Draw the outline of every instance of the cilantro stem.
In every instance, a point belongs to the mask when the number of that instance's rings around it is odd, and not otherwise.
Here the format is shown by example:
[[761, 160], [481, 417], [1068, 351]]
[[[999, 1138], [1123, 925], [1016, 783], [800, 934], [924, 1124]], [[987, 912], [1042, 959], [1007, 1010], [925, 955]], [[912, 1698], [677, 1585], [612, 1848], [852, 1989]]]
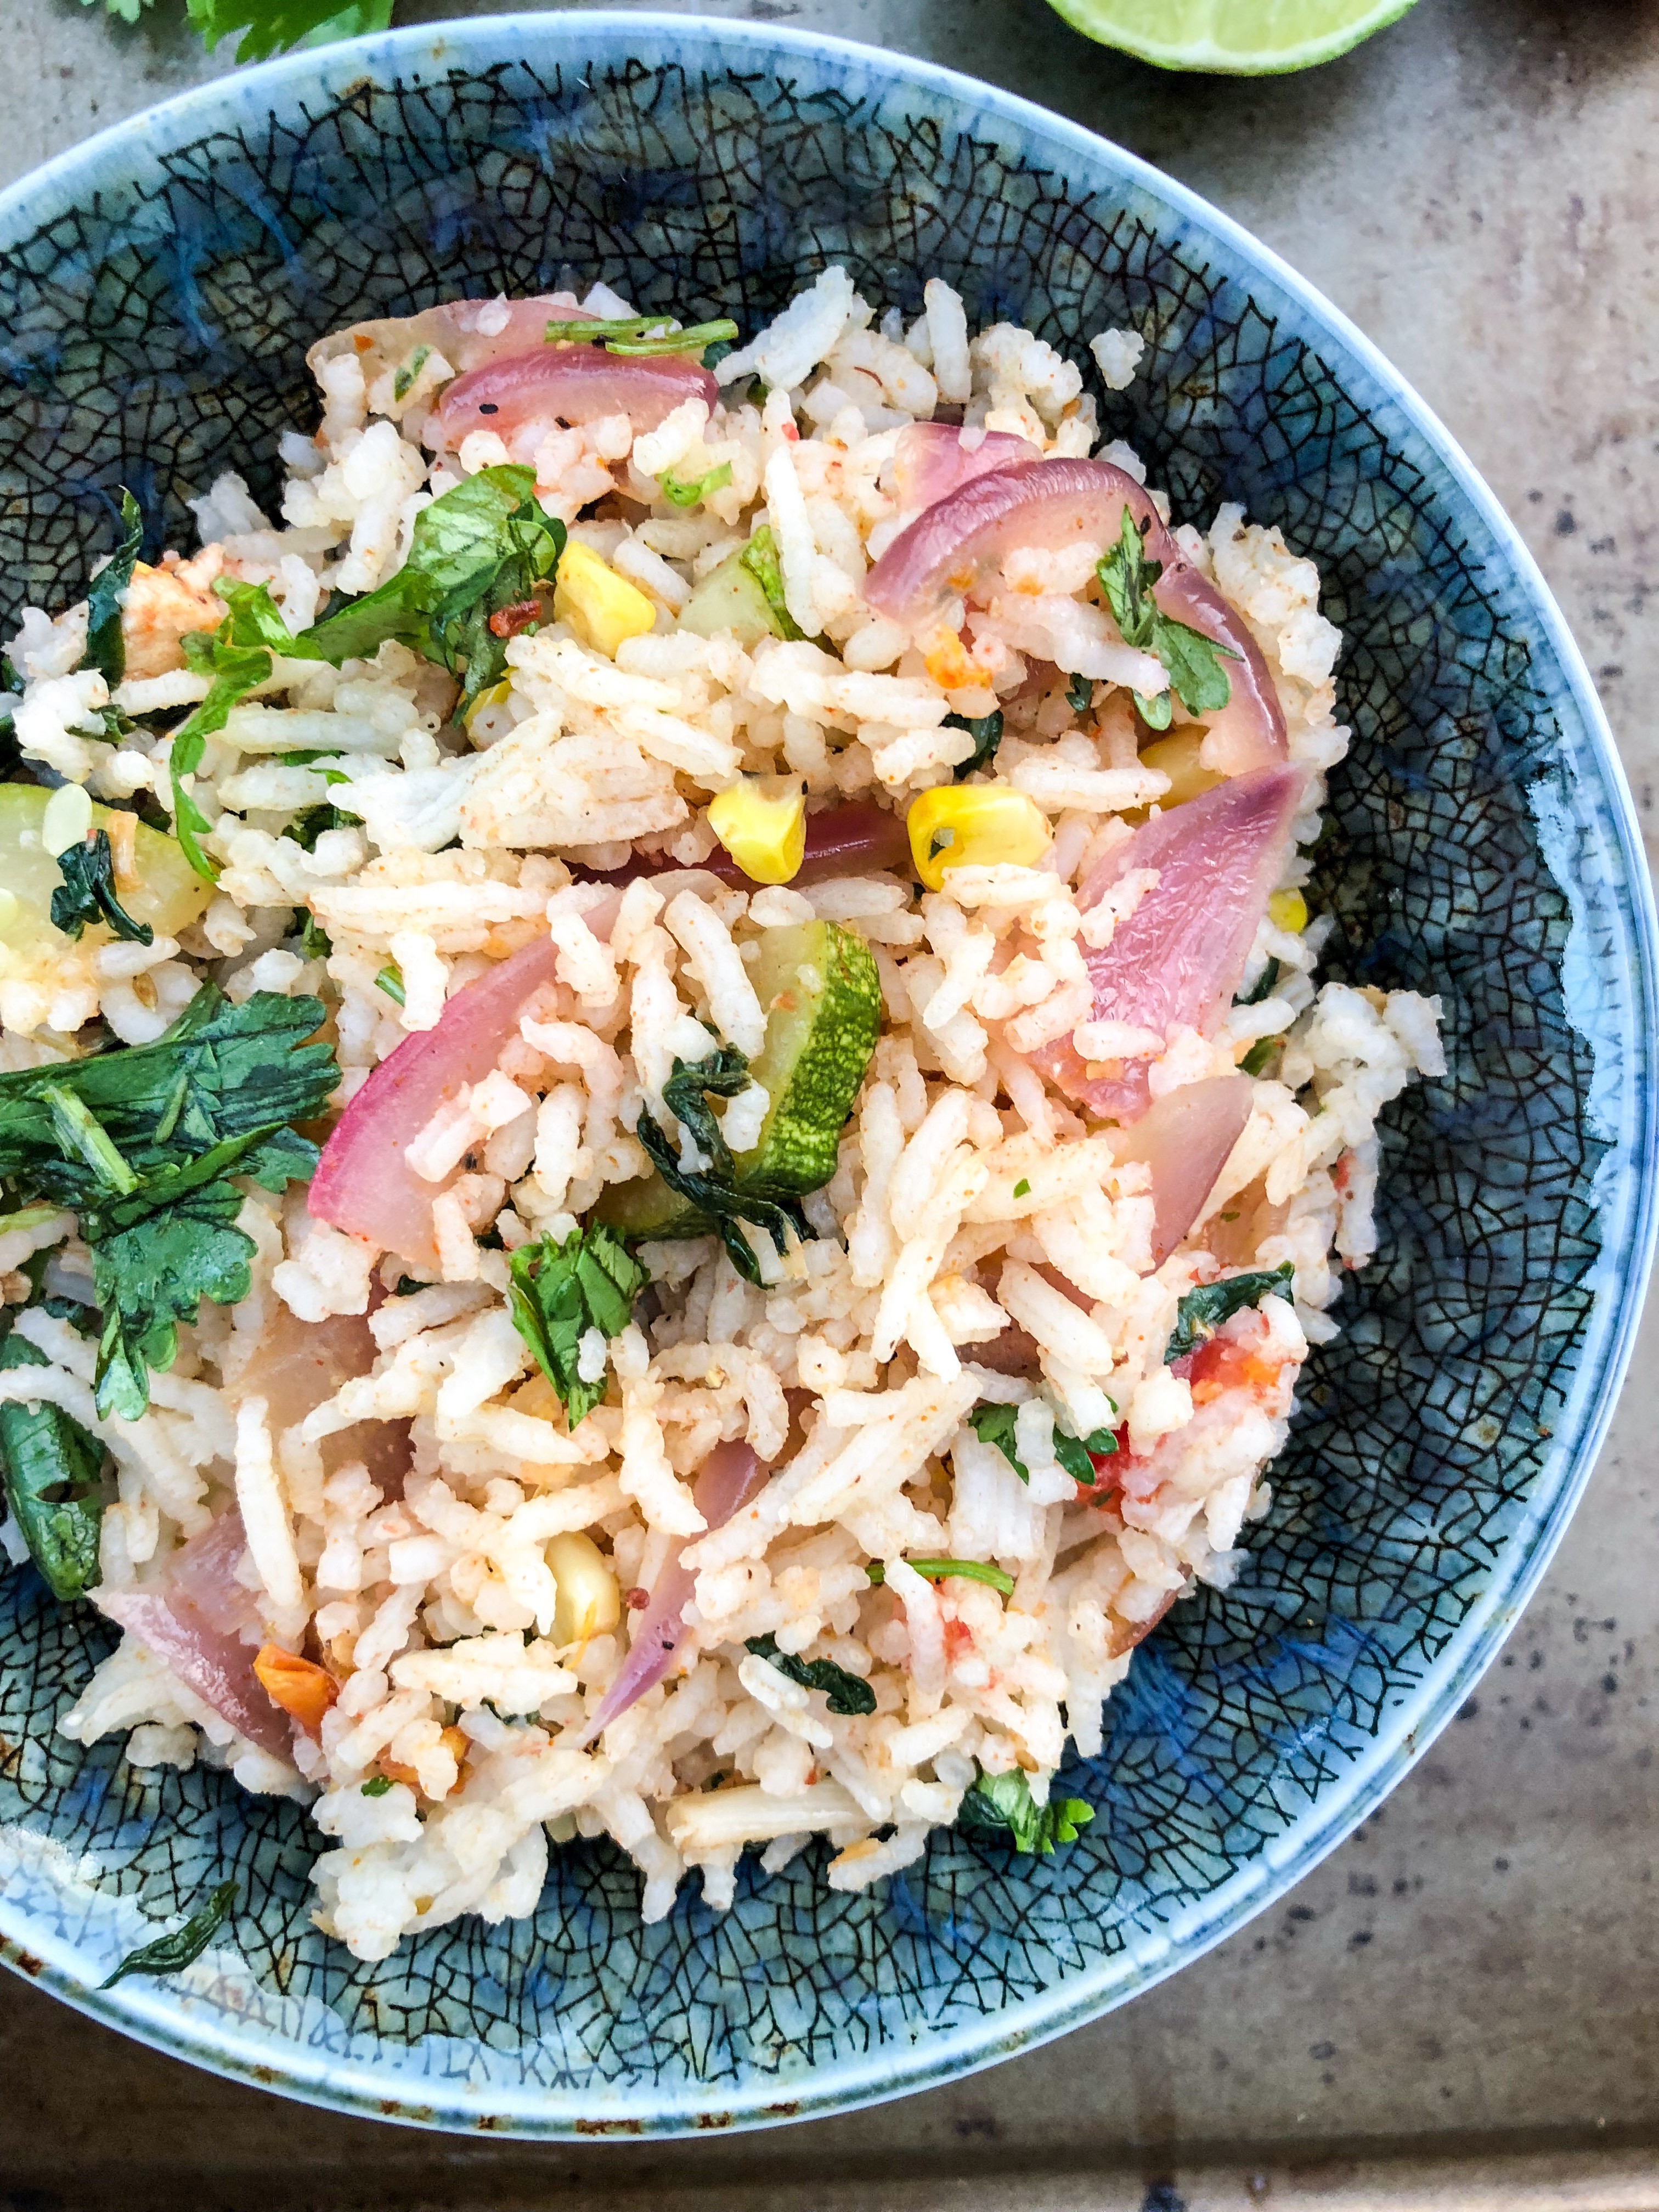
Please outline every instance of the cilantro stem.
[[139, 1179], [95, 1117], [76, 1093], [60, 1085], [43, 1085], [40, 1094], [49, 1108], [56, 1131], [66, 1149], [77, 1154], [106, 1186], [125, 1197], [137, 1190]]
[[376, 975], [376, 986], [400, 1007], [406, 1004], [405, 988], [400, 968], [394, 963], [389, 963]]
[[[980, 1582], [995, 1589], [1005, 1598], [1012, 1595], [1015, 1586], [1014, 1579], [994, 1564], [958, 1559], [930, 1558], [908, 1559], [906, 1563], [919, 1575], [933, 1581], [952, 1577]], [[880, 1586], [884, 1583], [884, 1565], [880, 1562], [868, 1563], [866, 1572], [872, 1585]]]

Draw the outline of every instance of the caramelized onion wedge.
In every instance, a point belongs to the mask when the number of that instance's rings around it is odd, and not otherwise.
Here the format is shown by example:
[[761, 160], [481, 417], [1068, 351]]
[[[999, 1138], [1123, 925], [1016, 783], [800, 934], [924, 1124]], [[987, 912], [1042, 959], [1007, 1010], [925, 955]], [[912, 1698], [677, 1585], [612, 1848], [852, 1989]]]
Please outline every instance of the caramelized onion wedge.
[[1142, 1162], [1151, 1170], [1155, 1213], [1152, 1241], [1152, 1266], [1156, 1269], [1182, 1242], [1199, 1216], [1250, 1115], [1252, 1085], [1249, 1077], [1242, 1074], [1209, 1079], [1179, 1089], [1156, 1101], [1133, 1127], [1113, 1139], [1115, 1162]]
[[251, 1742], [280, 1758], [292, 1757], [290, 1723], [270, 1701], [254, 1674], [254, 1650], [237, 1638], [222, 1633], [184, 1599], [153, 1589], [100, 1588], [94, 1595], [100, 1609], [163, 1662], [185, 1686]]

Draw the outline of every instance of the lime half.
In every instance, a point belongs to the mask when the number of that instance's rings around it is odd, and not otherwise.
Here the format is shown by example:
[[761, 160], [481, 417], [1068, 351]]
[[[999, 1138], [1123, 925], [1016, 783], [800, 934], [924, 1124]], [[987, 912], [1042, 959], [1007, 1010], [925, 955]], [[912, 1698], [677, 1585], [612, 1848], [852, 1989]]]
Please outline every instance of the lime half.
[[1405, 14], [1413, 0], [1050, 0], [1060, 14], [1090, 38], [1127, 52], [1148, 63], [1172, 70], [1251, 75], [1294, 71], [1334, 58]]

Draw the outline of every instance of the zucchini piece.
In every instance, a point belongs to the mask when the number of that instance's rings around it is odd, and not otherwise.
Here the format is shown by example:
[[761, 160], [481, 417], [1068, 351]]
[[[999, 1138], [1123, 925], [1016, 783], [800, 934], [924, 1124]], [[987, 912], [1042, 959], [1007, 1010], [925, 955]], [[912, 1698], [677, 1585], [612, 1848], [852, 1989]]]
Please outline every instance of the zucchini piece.
[[[60, 1407], [42, 1401], [0, 1403], [0, 1483], [35, 1565], [56, 1597], [65, 1602], [82, 1597], [100, 1579], [99, 1541], [103, 1507], [101, 1475], [103, 1446]], [[49, 1364], [43, 1353], [12, 1330], [0, 1345], [0, 1370]]]
[[749, 648], [765, 638], [778, 634], [764, 588], [744, 562], [745, 547], [722, 562], [696, 585], [678, 615], [678, 628], [708, 638], [730, 631], [740, 645]]
[[[735, 1155], [735, 1190], [772, 1200], [800, 1196], [823, 1187], [837, 1170], [840, 1135], [855, 1101], [879, 1032], [882, 1007], [879, 978], [873, 957], [858, 933], [840, 924], [816, 921], [766, 932], [751, 979], [768, 1018], [765, 1040], [749, 1072], [771, 1101], [756, 1145]], [[599, 1217], [629, 1237], [677, 1237], [704, 1234], [711, 1224], [654, 1175], [608, 1188], [596, 1210]]]

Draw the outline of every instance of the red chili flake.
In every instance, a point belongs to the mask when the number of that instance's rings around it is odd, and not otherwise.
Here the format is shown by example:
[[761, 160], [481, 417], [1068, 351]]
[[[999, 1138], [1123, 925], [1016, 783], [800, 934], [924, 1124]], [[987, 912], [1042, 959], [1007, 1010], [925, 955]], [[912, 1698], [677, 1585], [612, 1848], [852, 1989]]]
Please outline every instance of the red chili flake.
[[533, 598], [509, 605], [491, 614], [488, 620], [488, 626], [492, 634], [500, 638], [510, 638], [541, 617], [541, 601]]
[[629, 1610], [644, 1610], [649, 1603], [649, 1592], [642, 1586], [634, 1586], [624, 1593], [623, 1602]]

